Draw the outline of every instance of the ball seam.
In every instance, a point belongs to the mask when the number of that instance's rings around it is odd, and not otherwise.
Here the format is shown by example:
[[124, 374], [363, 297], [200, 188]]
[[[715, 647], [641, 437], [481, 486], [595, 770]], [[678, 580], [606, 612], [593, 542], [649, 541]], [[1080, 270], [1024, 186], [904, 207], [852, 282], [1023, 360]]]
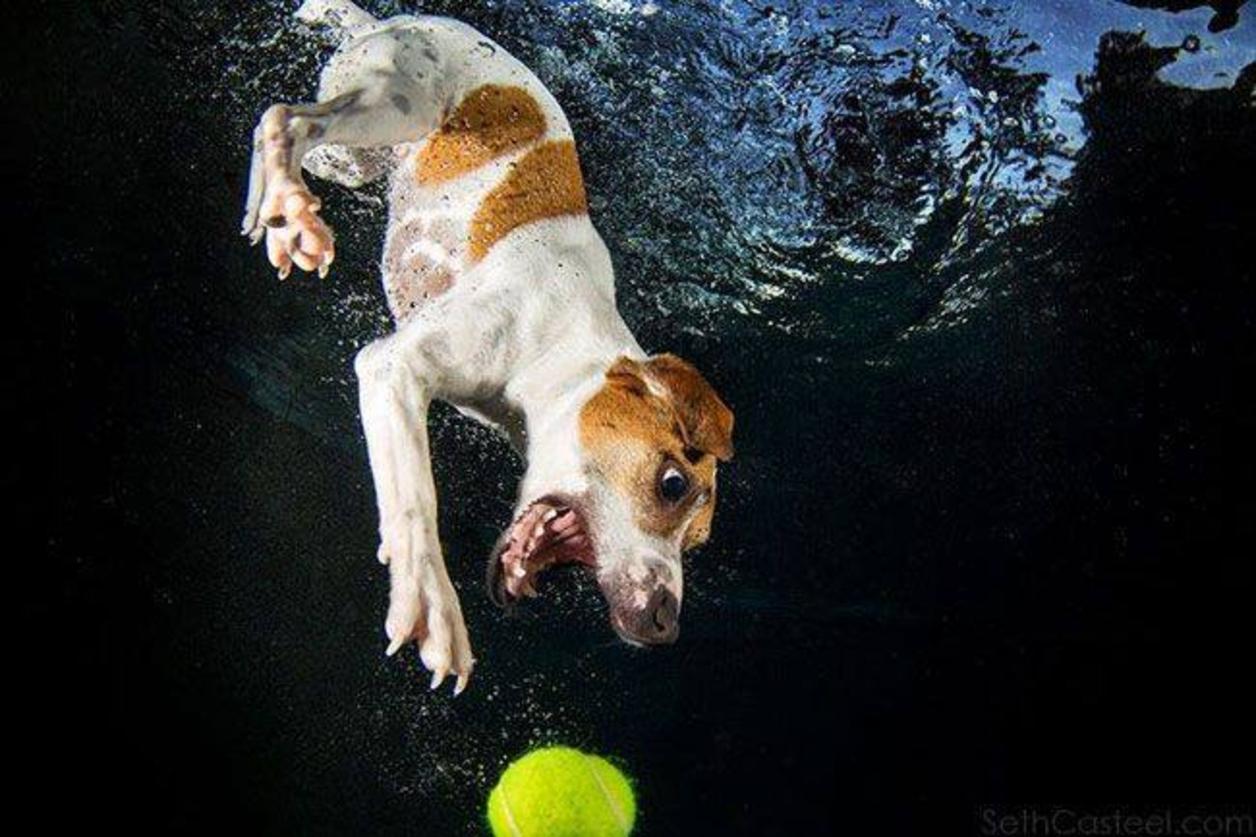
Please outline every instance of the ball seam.
[[620, 829], [623, 834], [628, 834], [628, 825], [625, 817], [612, 797], [609, 790], [596, 770], [595, 770], [592, 762], [586, 754], [582, 754], [584, 763], [605, 797], [607, 804], [619, 825]]
[[519, 828], [511, 810], [506, 789], [505, 776], [498, 787], [501, 792], [501, 797], [502, 809], [506, 817], [507, 823], [514, 837], [523, 837], [522, 831]]

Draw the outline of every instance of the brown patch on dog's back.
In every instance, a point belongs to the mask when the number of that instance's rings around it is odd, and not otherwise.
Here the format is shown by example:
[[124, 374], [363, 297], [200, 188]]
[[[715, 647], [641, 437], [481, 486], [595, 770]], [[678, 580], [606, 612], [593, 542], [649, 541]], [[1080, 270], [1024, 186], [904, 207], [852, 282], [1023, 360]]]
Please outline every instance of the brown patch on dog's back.
[[515, 229], [528, 223], [558, 216], [587, 213], [587, 201], [574, 142], [570, 140], [548, 141], [531, 150], [514, 165], [503, 181], [485, 196], [471, 222], [469, 238], [468, 253], [472, 263], [484, 257], [492, 245]]
[[450, 180], [474, 170], [496, 158], [522, 148], [543, 137], [546, 127], [545, 119], [535, 99], [523, 88], [513, 86], [483, 85], [470, 92], [430, 138], [417, 155], [416, 176], [421, 185], [432, 185]]

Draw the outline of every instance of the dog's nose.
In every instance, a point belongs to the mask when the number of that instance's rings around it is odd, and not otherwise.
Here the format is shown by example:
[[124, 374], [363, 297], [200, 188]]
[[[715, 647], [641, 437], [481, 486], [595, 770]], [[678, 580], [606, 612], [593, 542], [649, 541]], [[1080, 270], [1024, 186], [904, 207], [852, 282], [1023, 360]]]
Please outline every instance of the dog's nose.
[[675, 596], [667, 588], [659, 587], [654, 591], [640, 615], [634, 631], [640, 641], [650, 644], [669, 644], [675, 642], [679, 633], [679, 604]]

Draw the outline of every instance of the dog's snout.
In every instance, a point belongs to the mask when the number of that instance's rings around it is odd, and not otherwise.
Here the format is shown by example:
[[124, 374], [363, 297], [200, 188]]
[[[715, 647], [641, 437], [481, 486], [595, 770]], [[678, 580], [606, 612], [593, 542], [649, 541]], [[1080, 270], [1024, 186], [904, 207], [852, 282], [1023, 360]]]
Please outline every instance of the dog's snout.
[[652, 594], [636, 620], [631, 632], [636, 640], [648, 644], [669, 644], [675, 642], [679, 633], [679, 603], [671, 591], [663, 587], [658, 587]]
[[676, 641], [679, 631], [679, 605], [674, 595], [665, 587], [656, 592], [652, 599], [653, 611], [651, 619], [653, 627], [656, 632], [657, 641], [669, 643]]

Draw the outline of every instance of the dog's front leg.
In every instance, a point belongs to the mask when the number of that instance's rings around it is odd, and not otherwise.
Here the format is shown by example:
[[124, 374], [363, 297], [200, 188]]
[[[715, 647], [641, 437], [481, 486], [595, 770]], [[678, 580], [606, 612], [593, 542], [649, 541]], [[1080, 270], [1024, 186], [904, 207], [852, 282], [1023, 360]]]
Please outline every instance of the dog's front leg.
[[432, 688], [436, 688], [450, 672], [456, 676], [455, 695], [465, 688], [474, 662], [459, 602], [443, 561], [437, 527], [437, 498], [431, 470], [427, 425], [431, 377], [423, 367], [422, 354], [407, 348], [403, 333], [371, 343], [358, 354], [355, 366], [359, 380], [361, 413], [380, 514], [380, 560], [389, 566], [391, 581], [390, 602], [385, 627], [389, 642], [387, 653], [392, 655], [411, 639], [418, 643], [423, 664], [433, 672]]

